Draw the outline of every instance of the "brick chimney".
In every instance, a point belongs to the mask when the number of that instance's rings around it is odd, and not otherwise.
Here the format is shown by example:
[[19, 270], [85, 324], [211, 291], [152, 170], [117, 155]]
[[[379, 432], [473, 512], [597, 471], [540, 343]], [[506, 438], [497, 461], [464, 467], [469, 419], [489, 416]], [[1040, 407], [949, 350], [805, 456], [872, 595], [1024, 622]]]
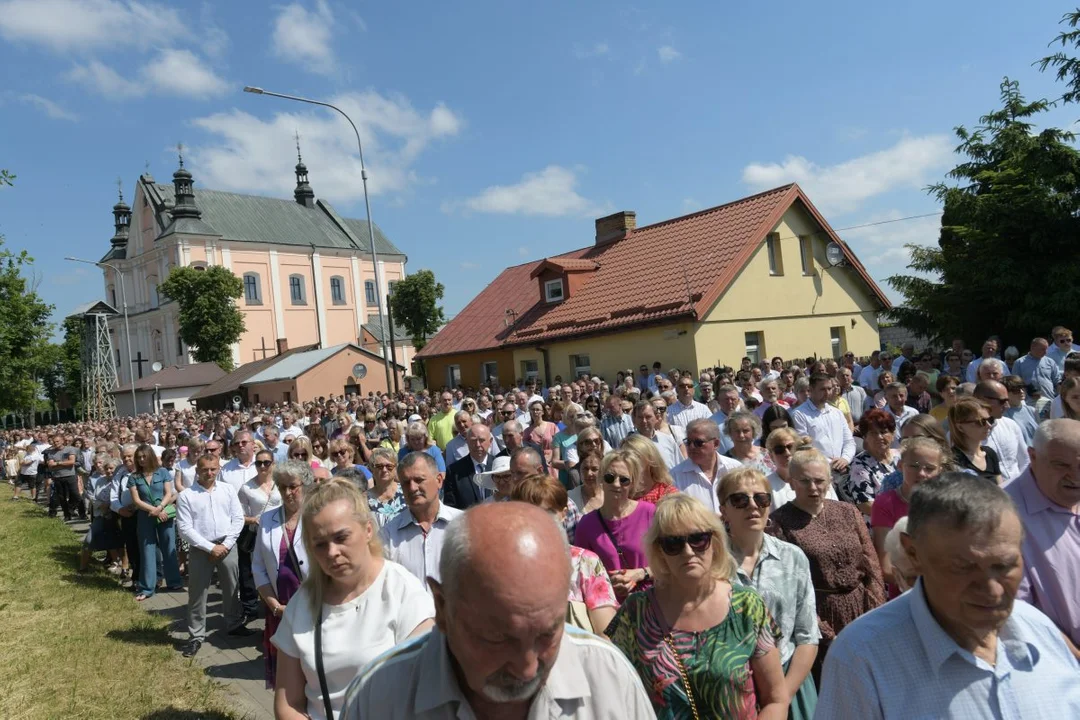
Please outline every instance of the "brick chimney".
[[288, 350], [288, 340], [284, 338], [276, 339], [277, 350], [277, 354], [281, 354]]
[[595, 220], [595, 244], [599, 246], [622, 239], [630, 235], [636, 227], [636, 213], [632, 211], [621, 211]]

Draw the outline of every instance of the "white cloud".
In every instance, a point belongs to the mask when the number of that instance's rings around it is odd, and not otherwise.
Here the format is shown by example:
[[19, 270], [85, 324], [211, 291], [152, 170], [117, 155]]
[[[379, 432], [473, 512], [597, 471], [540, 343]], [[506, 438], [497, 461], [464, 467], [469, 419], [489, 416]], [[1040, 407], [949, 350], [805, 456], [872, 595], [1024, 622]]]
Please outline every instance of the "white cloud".
[[333, 72], [336, 65], [331, 44], [331, 38], [334, 18], [329, 6], [324, 0], [317, 0], [315, 9], [311, 12], [298, 2], [285, 6], [274, 21], [273, 46], [274, 52], [279, 58], [305, 66], [315, 72], [324, 74]]
[[606, 42], [597, 42], [591, 47], [587, 48], [580, 45], [575, 45], [574, 50], [575, 57], [579, 59], [585, 59], [604, 56], [609, 54], [610, 48]]
[[118, 98], [142, 96], [152, 92], [163, 95], [176, 95], [200, 99], [224, 94], [230, 86], [190, 50], [163, 49], [142, 67], [139, 76], [134, 79], [125, 78], [110, 67], [94, 59], [83, 65], [76, 64], [67, 76], [69, 80], [83, 85], [100, 94]]
[[464, 270], [472, 270], [480, 268], [480, 263], [471, 262], [459, 262], [459, 267]]
[[742, 174], [742, 181], [756, 191], [794, 182], [799, 183], [819, 209], [827, 215], [856, 211], [867, 199], [898, 189], [922, 189], [932, 180], [935, 173], [947, 167], [952, 160], [953, 143], [946, 135], [930, 135], [921, 137], [905, 137], [892, 147], [829, 166], [820, 166], [800, 156], [788, 156], [783, 163], [753, 163], [745, 167]]
[[[276, 114], [268, 121], [238, 109], [194, 119], [194, 124], [214, 136], [213, 142], [192, 147], [189, 154], [200, 185], [210, 188], [289, 196], [296, 184], [291, 170], [295, 162], [294, 132], [300, 131], [302, 152], [316, 196], [347, 203], [363, 197], [355, 136], [347, 122], [335, 113], [319, 110]], [[370, 92], [342, 94], [329, 100], [350, 115], [360, 132], [369, 178], [369, 190], [373, 195], [401, 192], [422, 181], [414, 168], [420, 156], [435, 141], [458, 134], [464, 122], [442, 103], [426, 113], [416, 110], [406, 98]]]
[[42, 111], [48, 118], [78, 122], [78, 116], [62, 107], [53, 101], [39, 95], [33, 94], [21, 94], [18, 99], [23, 103], [31, 105]]
[[228, 84], [201, 61], [198, 57], [188, 50], [165, 49], [152, 61], [143, 67], [142, 76], [148, 84], [164, 94], [175, 94], [197, 98], [204, 98], [224, 94], [228, 89]]
[[657, 53], [659, 58], [662, 63], [670, 63], [681, 58], [683, 54], [670, 45], [665, 45], [658, 48]]
[[884, 276], [904, 272], [911, 256], [905, 245], [936, 246], [942, 221], [939, 213], [925, 217], [908, 217], [896, 209], [874, 215], [857, 224], [865, 226], [840, 232], [864, 264], [881, 270]]
[[600, 216], [604, 211], [591, 201], [581, 196], [576, 190], [578, 178], [574, 170], [555, 165], [550, 165], [541, 171], [526, 173], [516, 184], [490, 186], [475, 196], [462, 201], [444, 203], [443, 210], [448, 213], [458, 208], [485, 213], [535, 215], [558, 217], [563, 216]]
[[519, 246], [517, 250], [520, 257], [527, 257], [530, 255], [530, 251], [528, 247], [523, 246]]
[[114, 0], [5, 0], [0, 3], [0, 36], [10, 41], [20, 41], [41, 44], [57, 51], [78, 51], [115, 46], [118, 42], [143, 48], [158, 42], [164, 37], [174, 40], [189, 36], [189, 30], [181, 20], [177, 11], [161, 4]]
[[208, 2], [204, 2], [200, 12], [200, 26], [198, 34], [200, 49], [208, 56], [212, 58], [220, 58], [229, 47], [230, 41], [228, 34], [214, 21], [213, 6]]

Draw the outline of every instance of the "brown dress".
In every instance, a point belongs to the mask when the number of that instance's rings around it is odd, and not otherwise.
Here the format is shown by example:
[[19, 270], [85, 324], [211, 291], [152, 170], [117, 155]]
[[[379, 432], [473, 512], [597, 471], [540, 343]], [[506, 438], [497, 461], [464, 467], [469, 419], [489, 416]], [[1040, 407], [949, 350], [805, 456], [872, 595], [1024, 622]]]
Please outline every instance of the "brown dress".
[[854, 505], [826, 499], [821, 513], [814, 518], [790, 501], [772, 514], [771, 532], [780, 539], [796, 545], [803, 550], [809, 560], [821, 635], [821, 639], [813, 670], [815, 678], [820, 684], [820, 670], [830, 643], [844, 627], [861, 615], [881, 605], [885, 600], [884, 584], [877, 555], [860, 511]]

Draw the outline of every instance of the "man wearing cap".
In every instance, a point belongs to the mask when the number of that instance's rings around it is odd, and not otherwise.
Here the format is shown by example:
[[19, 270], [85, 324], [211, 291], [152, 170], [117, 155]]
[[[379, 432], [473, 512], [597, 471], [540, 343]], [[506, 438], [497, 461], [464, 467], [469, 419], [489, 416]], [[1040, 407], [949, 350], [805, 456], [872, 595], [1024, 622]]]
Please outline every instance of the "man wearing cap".
[[484, 425], [477, 423], [470, 426], [464, 434], [468, 448], [468, 454], [448, 467], [446, 478], [443, 489], [443, 500], [446, 505], [463, 510], [482, 501], [489, 495], [480, 486], [480, 475], [492, 469], [493, 461], [490, 452], [492, 441], [491, 431]]

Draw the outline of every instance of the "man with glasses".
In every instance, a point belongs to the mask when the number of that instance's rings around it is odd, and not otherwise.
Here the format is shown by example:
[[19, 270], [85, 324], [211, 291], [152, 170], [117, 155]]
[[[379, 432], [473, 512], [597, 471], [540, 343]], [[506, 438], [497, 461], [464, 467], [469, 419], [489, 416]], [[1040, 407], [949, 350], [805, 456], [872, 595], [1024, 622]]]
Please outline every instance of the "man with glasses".
[[1028, 447], [1020, 426], [1013, 420], [1003, 415], [1009, 404], [1008, 391], [1002, 383], [994, 380], [987, 380], [977, 383], [973, 394], [986, 405], [993, 425], [986, 444], [998, 454], [1003, 482], [1007, 482], [1017, 477], [1027, 469], [1030, 463]]
[[845, 473], [855, 454], [855, 444], [852, 432], [842, 412], [829, 403], [835, 380], [824, 374], [815, 374], [810, 377], [809, 399], [791, 411], [792, 422], [795, 430], [801, 435], [810, 436], [814, 446], [828, 458], [834, 475]]
[[720, 442], [719, 453], [725, 454], [732, 449], [733, 443], [729, 436], [722, 430], [728, 418], [740, 408], [742, 402], [737, 388], [730, 384], [725, 384], [718, 388], [717, 395], [718, 411], [709, 418], [721, 429], [719, 438]]
[[488, 495], [480, 485], [480, 475], [491, 470], [493, 459], [491, 454], [492, 442], [492, 432], [483, 424], [472, 424], [465, 432], [467, 447], [466, 456], [449, 465], [443, 489], [443, 500], [449, 506], [463, 510], [483, 501]]
[[1073, 342], [1073, 335], [1072, 331], [1061, 326], [1055, 326], [1052, 331], [1053, 346], [1047, 351], [1047, 356], [1058, 365], [1060, 369], [1064, 370], [1064, 363], [1069, 354], [1074, 351]]
[[649, 373], [649, 369], [646, 364], [642, 364], [639, 368], [635, 383], [636, 387], [643, 393], [649, 391], [652, 383], [652, 378]]
[[677, 386], [677, 401], [668, 408], [667, 415], [668, 424], [674, 426], [685, 427], [693, 420], [709, 418], [712, 413], [707, 406], [694, 400], [694, 383], [692, 378], [689, 374], [685, 374], [680, 377]]
[[613, 448], [618, 448], [622, 442], [634, 429], [632, 419], [623, 412], [622, 399], [618, 395], [612, 394], [607, 397], [607, 412], [601, 422], [600, 429], [605, 441]]
[[720, 453], [720, 428], [713, 420], [706, 418], [691, 421], [686, 427], [687, 459], [676, 465], [671, 474], [676, 488], [698, 499], [715, 513], [720, 513], [720, 505], [716, 490], [720, 480], [728, 471], [742, 467], [741, 463]]
[[497, 423], [492, 429], [492, 434], [497, 450], [496, 454], [506, 449], [503, 439], [503, 431], [505, 423], [516, 420], [517, 408], [512, 400], [507, 400], [498, 405], [498, 419]]

